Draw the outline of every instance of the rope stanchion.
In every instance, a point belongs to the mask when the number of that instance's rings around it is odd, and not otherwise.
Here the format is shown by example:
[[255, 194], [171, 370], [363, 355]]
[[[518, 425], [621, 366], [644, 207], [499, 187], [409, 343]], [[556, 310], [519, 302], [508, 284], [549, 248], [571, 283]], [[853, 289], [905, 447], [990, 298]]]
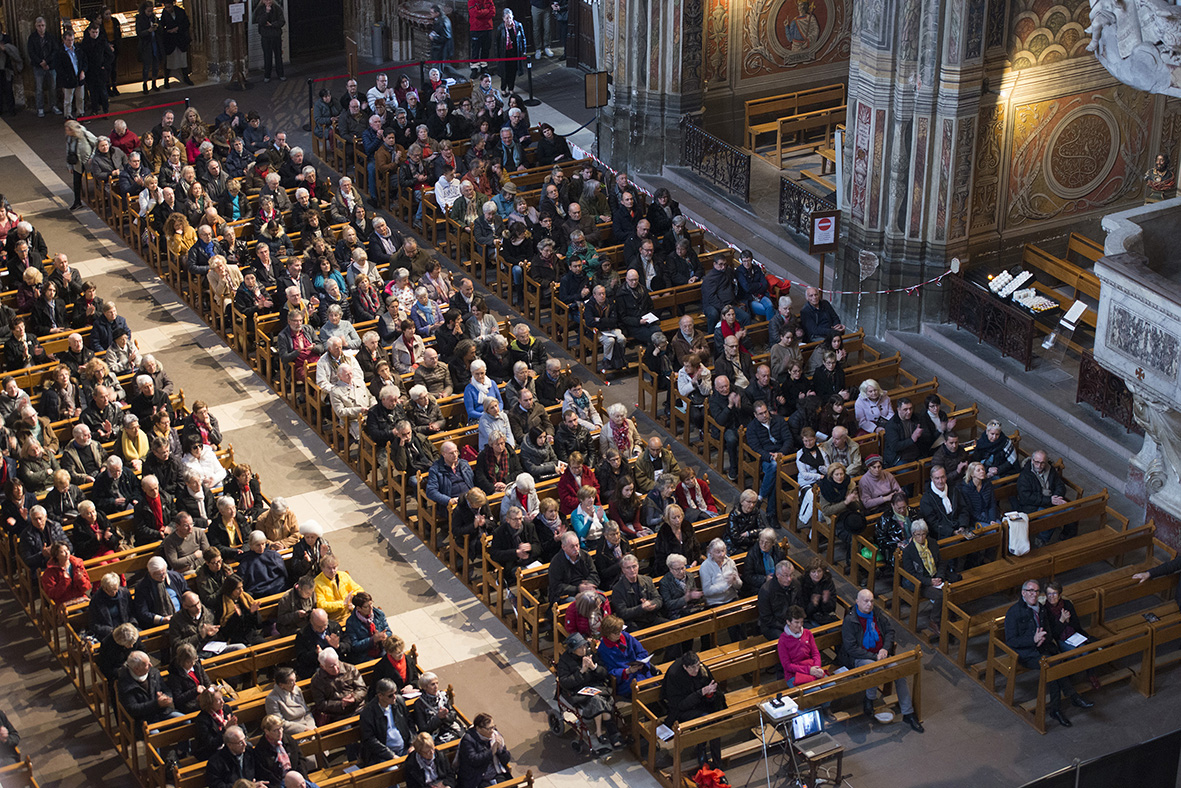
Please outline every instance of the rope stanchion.
[[529, 98], [524, 101], [524, 105], [531, 107], [539, 106], [542, 102], [534, 97], [533, 75], [533, 61], [526, 58], [527, 82], [528, 86]]
[[[829, 289], [821, 289], [822, 294], [835, 295], [883, 295], [901, 293], [917, 296], [919, 289], [929, 285], [942, 286], [942, 279], [954, 273], [955, 269], [949, 268], [938, 275], [919, 283], [893, 288], [870, 291], [840, 291]], [[602, 161], [599, 157], [577, 145], [571, 145], [572, 151], [579, 158], [591, 158], [599, 168], [614, 175], [619, 175], [618, 171]], [[705, 225], [686, 215], [686, 221], [722, 240], [731, 251], [737, 252], [741, 251], [739, 247], [723, 239], [721, 235]], [[641, 187], [629, 179], [628, 182], [634, 189], [653, 199], [653, 193]], [[791, 286], [814, 287], [814, 285], [804, 282], [784, 278]]]
[[312, 130], [312, 120], [314, 116], [314, 102], [313, 87], [315, 80], [308, 78], [307, 80], [308, 96], [308, 122], [302, 126], [302, 130], [307, 132]]
[[79, 117], [77, 121], [82, 122], [114, 116], [120, 116], [169, 107], [183, 105], [187, 109], [189, 105], [189, 99], [152, 105], [140, 108], [116, 111]]

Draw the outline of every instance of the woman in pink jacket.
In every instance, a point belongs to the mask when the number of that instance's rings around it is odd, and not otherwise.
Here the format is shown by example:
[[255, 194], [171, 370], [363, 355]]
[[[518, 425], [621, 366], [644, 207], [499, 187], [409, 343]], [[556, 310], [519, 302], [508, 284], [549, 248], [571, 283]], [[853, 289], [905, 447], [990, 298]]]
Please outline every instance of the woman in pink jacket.
[[805, 612], [801, 606], [796, 605], [789, 608], [785, 628], [778, 641], [778, 653], [789, 688], [808, 683], [827, 675], [821, 664], [821, 656], [811, 631], [803, 627]]

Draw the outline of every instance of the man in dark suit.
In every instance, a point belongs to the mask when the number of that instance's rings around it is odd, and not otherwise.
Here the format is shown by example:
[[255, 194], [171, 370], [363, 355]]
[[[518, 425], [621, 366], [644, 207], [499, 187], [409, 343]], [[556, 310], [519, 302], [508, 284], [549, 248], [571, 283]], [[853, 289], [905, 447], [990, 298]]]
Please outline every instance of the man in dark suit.
[[[1051, 629], [1046, 607], [1039, 602], [1040, 583], [1035, 579], [1030, 579], [1023, 584], [1020, 599], [1005, 613], [1005, 644], [1015, 651], [1022, 666], [1033, 671], [1039, 671], [1041, 656], [1059, 653], [1057, 643], [1050, 633]], [[1073, 725], [1060, 709], [1061, 698], [1064, 692], [1078, 708], [1091, 708], [1094, 704], [1078, 695], [1069, 676], [1049, 682], [1049, 693], [1048, 714], [1066, 728]]]
[[136, 506], [133, 515], [133, 532], [135, 545], [144, 545], [160, 541], [167, 535], [166, 529], [175, 517], [176, 511], [174, 500], [170, 493], [162, 489], [159, 480], [153, 475], [149, 474], [143, 478], [141, 482], [143, 497]]
[[767, 403], [761, 401], [754, 404], [755, 420], [750, 422], [745, 433], [745, 439], [748, 446], [759, 455], [761, 464], [759, 495], [760, 502], [766, 501], [768, 517], [777, 520], [777, 508], [775, 504], [775, 496], [778, 461], [780, 457], [794, 453], [794, 443], [789, 426], [784, 420], [772, 417]]
[[397, 693], [397, 686], [392, 679], [380, 679], [377, 683], [374, 697], [366, 703], [360, 714], [361, 740], [361, 765], [366, 766], [390, 760], [405, 755], [411, 742], [410, 729], [406, 707]]
[[315, 609], [309, 615], [308, 623], [297, 634], [294, 642], [295, 662], [297, 673], [301, 679], [310, 678], [319, 667], [318, 656], [321, 650], [333, 647], [342, 658], [346, 658], [351, 650], [351, 644], [340, 625], [330, 619], [323, 609]]
[[141, 651], [133, 651], [127, 658], [124, 667], [119, 670], [117, 676], [117, 691], [120, 703], [135, 722], [150, 723], [183, 715], [175, 709], [173, 700], [158, 669], [153, 667], [147, 654]]
[[971, 516], [965, 501], [957, 488], [948, 483], [946, 468], [934, 464], [930, 471], [930, 483], [923, 493], [920, 504], [920, 514], [931, 529], [936, 540], [950, 537], [959, 532], [966, 532], [971, 526]]
[[243, 730], [239, 725], [228, 727], [223, 735], [224, 746], [216, 751], [209, 759], [206, 768], [206, 785], [210, 788], [232, 788], [237, 780], [244, 779], [252, 781], [257, 777], [255, 747], [249, 743]]
[[62, 37], [63, 47], [55, 53], [54, 68], [58, 86], [63, 89], [63, 108], [67, 120], [75, 118], [84, 112], [85, 83], [88, 64], [83, 50], [75, 45], [75, 38], [73, 30], [67, 27]]
[[172, 616], [181, 610], [181, 598], [189, 589], [182, 575], [169, 569], [164, 557], [156, 556], [148, 561], [147, 575], [136, 584], [133, 596], [133, 612], [141, 630], [168, 624]]

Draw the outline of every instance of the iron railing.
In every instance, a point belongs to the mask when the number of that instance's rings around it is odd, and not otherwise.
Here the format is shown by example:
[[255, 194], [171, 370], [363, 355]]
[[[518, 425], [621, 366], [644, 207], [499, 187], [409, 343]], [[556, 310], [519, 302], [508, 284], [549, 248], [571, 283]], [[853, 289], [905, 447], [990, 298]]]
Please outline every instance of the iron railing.
[[1133, 415], [1133, 398], [1123, 379], [1104, 368], [1095, 360], [1092, 351], [1083, 351], [1081, 356], [1076, 394], [1076, 401], [1090, 405], [1102, 415], [1115, 421], [1127, 430], [1143, 434]]
[[751, 172], [751, 154], [716, 137], [693, 123], [687, 115], [681, 120], [682, 134], [681, 163], [743, 201], [749, 203]]
[[784, 224], [796, 232], [807, 234], [811, 214], [816, 211], [827, 211], [836, 210], [836, 204], [811, 192], [789, 178], [781, 176], [779, 203], [779, 224]]

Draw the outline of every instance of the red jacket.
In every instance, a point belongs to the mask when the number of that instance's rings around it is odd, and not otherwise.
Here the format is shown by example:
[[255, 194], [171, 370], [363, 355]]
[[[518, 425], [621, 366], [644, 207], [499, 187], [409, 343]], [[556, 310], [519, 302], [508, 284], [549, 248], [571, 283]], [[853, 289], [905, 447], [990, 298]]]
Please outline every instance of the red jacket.
[[120, 136], [112, 130], [109, 135], [111, 145], [120, 149], [129, 156], [140, 145], [140, 138], [131, 130], [127, 129], [124, 134]]
[[[567, 605], [565, 619], [566, 635], [579, 633], [588, 638], [599, 638], [598, 632], [592, 633], [589, 620], [577, 612], [577, 605], [572, 602]], [[602, 617], [613, 614], [609, 599], [603, 596]]]
[[41, 575], [41, 584], [47, 597], [56, 604], [62, 605], [69, 601], [87, 596], [91, 588], [91, 584], [83, 560], [72, 554], [69, 558], [70, 574], [56, 564], [50, 564]]
[[[557, 486], [560, 506], [560, 513], [564, 518], [577, 508], [579, 503], [578, 496], [579, 487], [576, 483], [569, 467], [566, 470], [560, 478]], [[582, 465], [581, 485], [594, 487], [596, 493], [595, 500], [596, 504], [600, 503], [599, 497], [600, 486], [594, 473], [594, 471], [586, 464]]]
[[809, 671], [811, 667], [822, 667], [821, 656], [811, 631], [805, 628], [800, 638], [795, 638], [786, 633], [781, 633], [778, 643], [778, 654], [786, 676], [794, 676], [794, 686], [799, 686], [815, 680]]
[[496, 8], [494, 0], [468, 0], [469, 20], [469, 30], [474, 32], [492, 31], [496, 16]]

